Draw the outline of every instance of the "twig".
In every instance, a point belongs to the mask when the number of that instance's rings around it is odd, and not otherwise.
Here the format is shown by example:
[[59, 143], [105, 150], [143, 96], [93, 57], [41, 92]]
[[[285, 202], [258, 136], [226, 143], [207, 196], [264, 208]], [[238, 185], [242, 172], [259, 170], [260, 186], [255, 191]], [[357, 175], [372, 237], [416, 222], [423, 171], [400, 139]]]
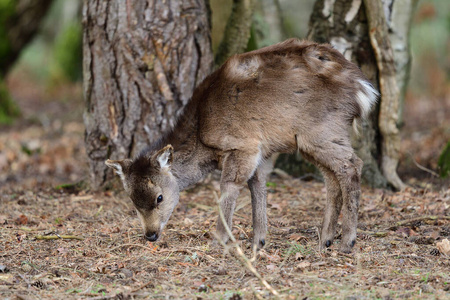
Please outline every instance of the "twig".
[[333, 285], [340, 287], [344, 286], [343, 285], [321, 278], [309, 276], [300, 276], [298, 277], [300, 280], [309, 281], [316, 281], [325, 283]]
[[450, 220], [450, 216], [444, 216], [426, 215], [428, 216], [423, 216], [410, 219], [406, 220], [398, 221], [396, 224], [396, 226], [402, 226], [407, 224], [425, 220], [434, 220], [441, 219]]
[[[227, 233], [234, 244], [240, 263], [255, 275], [260, 281], [276, 298], [280, 298], [279, 294], [261, 275], [252, 264], [250, 260], [246, 257], [242, 249], [238, 244], [231, 231], [227, 223], [224, 215], [220, 207], [220, 202], [216, 193], [214, 191], [214, 196], [217, 203], [219, 207], [218, 209], [221, 220]], [[214, 233], [218, 241], [222, 246], [226, 248], [226, 244]]]
[[131, 293], [135, 293], [140, 290], [146, 288], [148, 286], [149, 286], [155, 282], [155, 280], [153, 279], [148, 282], [135, 289], [131, 291]]
[[413, 162], [416, 166], [417, 167], [422, 170], [429, 173], [434, 176], [439, 178], [439, 174], [430, 169], [427, 168], [421, 165], [416, 161], [411, 152], [408, 152], [408, 153], [410, 156]]
[[143, 245], [137, 244], [124, 244], [117, 246], [111, 249], [108, 250], [111, 252], [117, 249], [124, 247], [139, 247], [145, 249], [146, 249], [152, 252], [156, 252], [156, 250], [152, 248], [147, 247]]
[[84, 240], [84, 238], [76, 236], [70, 235], [50, 235], [46, 236], [42, 235], [38, 235], [34, 237], [37, 240], [50, 240], [65, 239], [69, 239]]
[[380, 231], [367, 231], [359, 229], [357, 229], [357, 233], [365, 234], [367, 235], [371, 235], [375, 237], [384, 237], [388, 235], [389, 234], [388, 232]]

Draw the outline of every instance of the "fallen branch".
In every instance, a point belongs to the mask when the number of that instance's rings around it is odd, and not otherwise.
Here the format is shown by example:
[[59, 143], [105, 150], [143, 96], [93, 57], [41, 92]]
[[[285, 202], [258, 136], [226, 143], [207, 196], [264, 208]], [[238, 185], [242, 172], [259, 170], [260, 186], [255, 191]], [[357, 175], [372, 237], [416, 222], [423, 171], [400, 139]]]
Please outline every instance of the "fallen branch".
[[383, 231], [367, 231], [359, 229], [357, 229], [357, 233], [359, 233], [369, 235], [376, 237], [384, 237], [388, 235], [390, 233]]
[[402, 226], [407, 224], [416, 222], [420, 221], [429, 220], [434, 220], [441, 219], [450, 220], [450, 216], [442, 216], [426, 215], [428, 216], [423, 216], [401, 221], [396, 222], [396, 226]]
[[439, 174], [430, 169], [427, 168], [423, 166], [418, 163], [410, 152], [407, 154], [409, 154], [413, 162], [416, 166], [417, 167], [423, 171], [427, 172], [434, 176], [435, 177], [439, 178]]
[[34, 237], [37, 240], [50, 240], [65, 239], [69, 239], [84, 240], [84, 238], [76, 236], [70, 235], [46, 235], [48, 236], [42, 235], [38, 235]]
[[[280, 294], [268, 283], [256, 269], [252, 264], [250, 260], [246, 257], [242, 249], [238, 244], [231, 231], [227, 223], [224, 215], [220, 207], [220, 202], [218, 198], [216, 193], [214, 192], [215, 199], [219, 206], [219, 212], [220, 218], [224, 226], [226, 231], [233, 243], [236, 249], [240, 263], [255, 275], [260, 281], [276, 298], [280, 298]], [[227, 247], [225, 243], [214, 233], [218, 242], [225, 248]]]
[[117, 246], [111, 249], [109, 249], [109, 252], [111, 252], [117, 249], [124, 247], [139, 247], [150, 251], [155, 253], [156, 252], [156, 248], [150, 248], [143, 245], [137, 244], [124, 244]]

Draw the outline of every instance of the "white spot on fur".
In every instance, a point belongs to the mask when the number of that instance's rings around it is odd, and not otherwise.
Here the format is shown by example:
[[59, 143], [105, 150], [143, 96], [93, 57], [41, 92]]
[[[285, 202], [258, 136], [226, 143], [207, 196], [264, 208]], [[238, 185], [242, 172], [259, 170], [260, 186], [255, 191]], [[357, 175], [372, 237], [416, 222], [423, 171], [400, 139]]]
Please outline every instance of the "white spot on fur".
[[379, 94], [376, 90], [372, 85], [372, 84], [366, 81], [362, 80], [358, 80], [361, 86], [361, 88], [357, 93], [356, 98], [361, 109], [361, 116], [364, 118], [368, 115], [371, 110], [373, 106], [376, 102], [378, 98]]
[[261, 64], [261, 62], [258, 56], [253, 56], [247, 59], [242, 58], [235, 55], [227, 64], [227, 75], [234, 78], [241, 79], [245, 79], [257, 76], [257, 72]]

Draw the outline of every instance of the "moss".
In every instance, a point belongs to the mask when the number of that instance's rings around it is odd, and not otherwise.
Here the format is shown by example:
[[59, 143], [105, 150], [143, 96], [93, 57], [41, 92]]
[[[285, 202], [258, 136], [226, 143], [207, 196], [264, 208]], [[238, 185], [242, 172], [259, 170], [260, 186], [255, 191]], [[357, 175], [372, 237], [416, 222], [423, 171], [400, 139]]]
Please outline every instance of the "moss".
[[450, 174], [450, 140], [444, 148], [440, 156], [438, 161], [438, 165], [440, 169], [440, 176], [443, 178], [445, 178], [449, 176]]
[[12, 100], [8, 91], [2, 79], [0, 79], [0, 124], [11, 124], [15, 117], [19, 116], [20, 112], [17, 106]]
[[56, 38], [53, 50], [54, 52], [51, 74], [53, 80], [57, 80], [61, 78], [68, 79], [71, 81], [76, 81], [81, 80], [82, 76], [82, 30], [80, 22], [72, 22], [66, 26]]

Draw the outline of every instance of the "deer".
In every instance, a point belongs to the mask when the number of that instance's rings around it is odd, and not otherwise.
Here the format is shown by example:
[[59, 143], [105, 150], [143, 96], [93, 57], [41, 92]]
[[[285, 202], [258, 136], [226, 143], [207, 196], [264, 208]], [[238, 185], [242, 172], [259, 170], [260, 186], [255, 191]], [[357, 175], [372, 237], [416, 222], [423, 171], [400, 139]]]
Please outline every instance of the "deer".
[[378, 98], [378, 93], [359, 68], [331, 46], [293, 38], [280, 43], [253, 51], [232, 56], [219, 68], [204, 79], [195, 90], [172, 130], [133, 159], [114, 160], [108, 159], [105, 163], [120, 177], [127, 195], [131, 198], [142, 224], [145, 240], [157, 241], [179, 200], [179, 192], [198, 182], [215, 169], [221, 170], [219, 207], [225, 217], [217, 219], [216, 236], [226, 244], [229, 238], [225, 226], [232, 227], [232, 219], [238, 196], [246, 183], [251, 193], [253, 236], [252, 246], [260, 250], [266, 243], [267, 222], [266, 203], [266, 179], [269, 168], [265, 166], [272, 154], [300, 152], [302, 156], [317, 166], [323, 175], [326, 187], [326, 202], [319, 242], [320, 249], [330, 247], [334, 241], [339, 217], [342, 209], [342, 235], [338, 250], [349, 254], [356, 242], [358, 210], [361, 193], [360, 181], [363, 162], [355, 153], [351, 145], [351, 129], [359, 120], [367, 117]]

